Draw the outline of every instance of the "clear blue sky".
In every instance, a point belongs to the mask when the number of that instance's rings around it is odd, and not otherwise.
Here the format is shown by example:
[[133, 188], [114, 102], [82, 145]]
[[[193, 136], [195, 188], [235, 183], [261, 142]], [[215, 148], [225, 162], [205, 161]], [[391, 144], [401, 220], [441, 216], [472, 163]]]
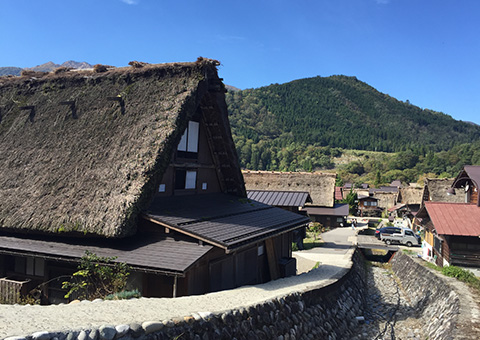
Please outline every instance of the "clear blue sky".
[[418, 106], [444, 112], [458, 119], [480, 123], [480, 0], [289, 0], [81, 0], [0, 0], [0, 66], [32, 67], [49, 61], [60, 63], [69, 60], [124, 66], [133, 60], [155, 63], [182, 61], [194, 61], [199, 56], [217, 59], [222, 63], [219, 72], [225, 83], [242, 89], [258, 87], [308, 77], [341, 74], [354, 76], [381, 91], [403, 101], [408, 100]]

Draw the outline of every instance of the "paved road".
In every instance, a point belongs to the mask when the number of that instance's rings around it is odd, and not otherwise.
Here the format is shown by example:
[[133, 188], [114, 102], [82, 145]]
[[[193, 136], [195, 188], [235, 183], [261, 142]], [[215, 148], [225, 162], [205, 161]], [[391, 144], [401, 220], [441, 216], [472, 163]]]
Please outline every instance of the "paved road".
[[321, 234], [324, 243], [322, 246], [306, 250], [294, 252], [293, 255], [297, 260], [297, 274], [308, 272], [318, 263], [319, 266], [335, 266], [336, 264], [343, 265], [351, 256], [350, 249], [356, 245], [356, 231], [351, 228], [338, 228]]

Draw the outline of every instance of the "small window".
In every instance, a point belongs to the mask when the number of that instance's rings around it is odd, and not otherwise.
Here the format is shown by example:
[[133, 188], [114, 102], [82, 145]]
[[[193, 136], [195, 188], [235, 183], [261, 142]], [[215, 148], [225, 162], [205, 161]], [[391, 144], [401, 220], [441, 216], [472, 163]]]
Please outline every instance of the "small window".
[[40, 258], [26, 257], [28, 258], [20, 257], [15, 257], [14, 270], [16, 273], [29, 275], [32, 276], [44, 276], [45, 269], [45, 263], [44, 259]]
[[197, 172], [195, 171], [186, 171], [185, 189], [195, 189], [196, 187], [196, 178]]
[[208, 183], [204, 182], [202, 184], [202, 190], [207, 190], [207, 184]]
[[166, 185], [164, 184], [160, 184], [159, 187], [159, 192], [165, 192], [166, 190]]
[[196, 181], [197, 171], [195, 170], [191, 170], [177, 169], [175, 173], [175, 189], [195, 189], [196, 187]]
[[264, 254], [264, 246], [263, 244], [259, 246], [258, 247], [257, 255], [260, 256]]

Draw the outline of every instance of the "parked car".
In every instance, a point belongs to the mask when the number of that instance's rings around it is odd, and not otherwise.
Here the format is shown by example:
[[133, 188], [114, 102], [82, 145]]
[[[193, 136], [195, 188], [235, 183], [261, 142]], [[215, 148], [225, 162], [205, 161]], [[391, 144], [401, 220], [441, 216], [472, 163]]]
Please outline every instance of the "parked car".
[[402, 228], [399, 232], [395, 232], [391, 234], [385, 233], [380, 233], [380, 239], [389, 245], [393, 243], [406, 245], [410, 247], [414, 245], [421, 245], [421, 240], [420, 236], [415, 234], [411, 229], [406, 228]]
[[380, 240], [380, 234], [386, 234], [401, 233], [401, 228], [397, 227], [389, 226], [390, 227], [385, 227], [378, 229], [375, 230], [375, 237]]

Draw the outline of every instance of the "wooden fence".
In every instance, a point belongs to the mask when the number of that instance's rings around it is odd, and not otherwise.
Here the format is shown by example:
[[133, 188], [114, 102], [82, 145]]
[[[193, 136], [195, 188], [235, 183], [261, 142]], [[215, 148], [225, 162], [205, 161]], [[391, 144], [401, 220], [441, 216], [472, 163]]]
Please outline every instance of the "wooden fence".
[[26, 284], [30, 282], [29, 278], [24, 280], [25, 281], [20, 281], [7, 278], [0, 278], [0, 303], [12, 304], [19, 303], [21, 295], [23, 294], [26, 288]]

